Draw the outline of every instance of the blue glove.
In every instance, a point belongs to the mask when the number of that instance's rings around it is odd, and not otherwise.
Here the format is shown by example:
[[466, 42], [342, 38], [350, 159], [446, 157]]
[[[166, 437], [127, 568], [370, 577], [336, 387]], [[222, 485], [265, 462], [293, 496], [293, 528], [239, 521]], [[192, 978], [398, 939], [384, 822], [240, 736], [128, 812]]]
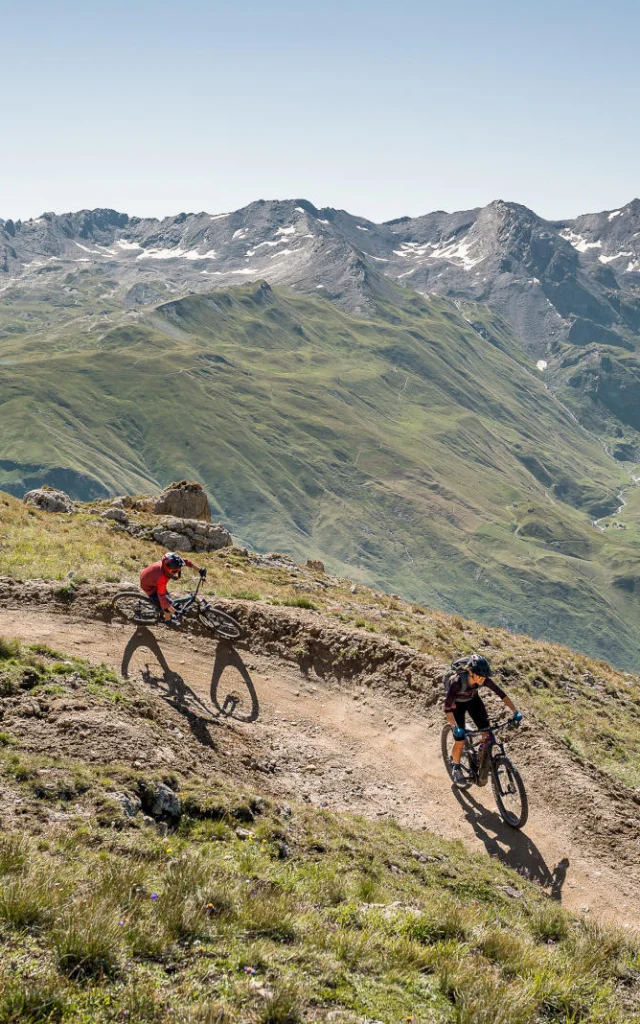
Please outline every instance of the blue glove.
[[466, 738], [467, 734], [465, 729], [459, 726], [455, 726], [453, 729], [453, 736], [456, 741], [464, 740]]
[[523, 716], [521, 712], [517, 711], [513, 715], [511, 721], [516, 727], [522, 722]]

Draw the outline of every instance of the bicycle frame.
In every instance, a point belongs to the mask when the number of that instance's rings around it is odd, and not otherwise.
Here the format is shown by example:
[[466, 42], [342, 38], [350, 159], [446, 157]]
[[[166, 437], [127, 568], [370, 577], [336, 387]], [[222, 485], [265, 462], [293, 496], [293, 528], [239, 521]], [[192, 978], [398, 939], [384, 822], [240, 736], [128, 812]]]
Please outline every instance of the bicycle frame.
[[203, 577], [200, 577], [196, 588], [197, 589], [184, 597], [179, 597], [172, 600], [175, 615], [180, 618], [186, 615], [198, 598], [198, 593], [203, 582]]
[[[498, 748], [500, 755], [505, 756], [504, 742], [496, 738], [495, 733], [501, 729], [512, 727], [509, 718], [508, 720], [490, 725], [488, 729], [467, 730], [465, 744], [470, 750], [472, 754], [471, 764], [477, 781], [482, 765], [480, 755], [486, 747], [489, 753], [489, 759], [492, 760], [495, 756], [493, 752], [494, 746]], [[481, 737], [487, 735], [488, 739], [484, 745], [480, 742], [474, 742], [474, 737]]]

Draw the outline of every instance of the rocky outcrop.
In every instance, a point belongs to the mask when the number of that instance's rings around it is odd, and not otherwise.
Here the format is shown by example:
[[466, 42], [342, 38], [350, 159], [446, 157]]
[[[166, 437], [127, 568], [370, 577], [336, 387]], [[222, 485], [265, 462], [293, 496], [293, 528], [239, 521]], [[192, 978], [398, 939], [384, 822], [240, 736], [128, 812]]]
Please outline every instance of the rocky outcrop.
[[232, 539], [228, 530], [221, 524], [207, 523], [194, 519], [174, 518], [165, 519], [156, 526], [149, 528], [137, 528], [133, 525], [129, 531], [140, 537], [144, 537], [152, 540], [169, 550], [203, 552], [213, 551], [232, 546]]
[[116, 507], [111, 507], [101, 514], [103, 518], [113, 520], [124, 524], [128, 522], [128, 517], [124, 509]]
[[23, 503], [34, 505], [45, 511], [54, 512], [70, 513], [74, 511], [74, 505], [71, 499], [65, 492], [44, 486], [30, 491], [23, 496]]
[[206, 494], [199, 483], [189, 482], [183, 480], [169, 486], [155, 501], [152, 511], [157, 514], [165, 514], [191, 520], [211, 521], [211, 512]]

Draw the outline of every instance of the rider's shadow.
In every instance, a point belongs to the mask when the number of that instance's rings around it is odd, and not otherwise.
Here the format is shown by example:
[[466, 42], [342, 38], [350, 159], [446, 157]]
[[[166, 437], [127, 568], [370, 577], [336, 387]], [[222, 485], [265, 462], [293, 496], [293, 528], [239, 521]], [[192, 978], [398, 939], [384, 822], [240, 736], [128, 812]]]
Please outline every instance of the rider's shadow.
[[525, 877], [538, 883], [553, 899], [561, 901], [563, 887], [569, 865], [569, 859], [565, 857], [560, 860], [553, 870], [549, 869], [540, 851], [526, 834], [505, 824], [499, 814], [486, 808], [476, 800], [469, 790], [462, 791], [454, 786], [453, 791], [476, 835], [483, 843], [488, 854], [498, 859]]
[[[172, 670], [154, 634], [145, 627], [139, 627], [129, 640], [124, 650], [121, 666], [121, 673], [125, 678], [129, 677], [131, 661], [135, 654], [142, 649], [148, 650], [152, 656], [142, 667], [141, 676], [144, 682], [185, 718], [198, 741], [209, 747], [215, 746], [210, 730], [212, 726], [220, 726], [220, 717], [231, 717], [229, 712], [217, 706], [212, 686], [213, 706], [208, 705], [187, 683], [179, 673]], [[241, 659], [236, 652], [235, 661], [243, 675], [251, 700], [251, 708], [255, 710], [252, 718], [242, 717], [243, 721], [253, 721], [258, 715], [258, 701], [253, 684]], [[232, 661], [225, 652], [220, 653], [220, 646], [229, 646], [225, 644], [219, 646], [214, 665], [214, 680], [216, 676], [216, 665], [221, 664], [218, 676], [222, 674], [224, 667]]]

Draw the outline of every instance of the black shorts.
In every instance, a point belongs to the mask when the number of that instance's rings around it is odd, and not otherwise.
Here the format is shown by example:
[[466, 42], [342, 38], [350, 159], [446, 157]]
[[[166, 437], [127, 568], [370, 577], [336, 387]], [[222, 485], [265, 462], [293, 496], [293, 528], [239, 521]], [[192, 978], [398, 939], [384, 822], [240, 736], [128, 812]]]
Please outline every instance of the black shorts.
[[157, 591], [150, 594], [146, 594], [148, 600], [149, 600], [159, 608], [161, 607], [159, 597]]
[[479, 694], [475, 694], [470, 700], [459, 704], [453, 709], [452, 713], [457, 725], [462, 728], [465, 728], [465, 716], [467, 711], [478, 730], [484, 731], [489, 729], [489, 720], [486, 707], [482, 699]]

